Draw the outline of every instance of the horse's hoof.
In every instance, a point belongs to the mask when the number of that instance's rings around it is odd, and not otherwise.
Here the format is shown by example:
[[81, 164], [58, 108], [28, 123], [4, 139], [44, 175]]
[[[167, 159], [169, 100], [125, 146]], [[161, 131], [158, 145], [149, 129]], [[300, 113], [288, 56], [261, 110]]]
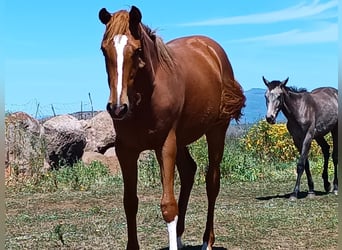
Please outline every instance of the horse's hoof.
[[334, 195], [338, 195], [338, 190], [333, 190]]
[[325, 187], [324, 188], [327, 193], [329, 193], [331, 190], [331, 185], [328, 181], [328, 184], [323, 186]]
[[207, 242], [204, 242], [202, 246], [201, 250], [212, 250], [212, 249], [208, 244]]
[[296, 201], [297, 199], [298, 198], [294, 195], [291, 195], [289, 198], [290, 201]]
[[313, 192], [308, 192], [308, 198], [315, 198], [315, 193]]

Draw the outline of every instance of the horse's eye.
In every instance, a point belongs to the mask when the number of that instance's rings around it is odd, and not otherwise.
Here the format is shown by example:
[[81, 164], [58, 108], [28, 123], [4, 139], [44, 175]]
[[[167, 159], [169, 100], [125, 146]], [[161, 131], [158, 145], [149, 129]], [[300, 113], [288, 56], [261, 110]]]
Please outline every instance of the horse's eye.
[[142, 52], [142, 50], [143, 49], [139, 48], [135, 50], [134, 53], [136, 56], [141, 56]]

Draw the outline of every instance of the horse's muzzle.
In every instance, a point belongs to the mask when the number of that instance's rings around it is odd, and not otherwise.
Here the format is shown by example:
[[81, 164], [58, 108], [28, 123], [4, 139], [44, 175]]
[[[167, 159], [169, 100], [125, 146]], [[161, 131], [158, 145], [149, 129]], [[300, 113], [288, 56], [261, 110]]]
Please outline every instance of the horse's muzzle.
[[107, 106], [107, 110], [111, 117], [115, 120], [122, 120], [127, 113], [128, 111], [128, 106], [127, 104], [123, 104], [121, 105], [108, 103]]
[[275, 124], [276, 120], [276, 117], [272, 115], [270, 116], [266, 116], [266, 121], [270, 124]]

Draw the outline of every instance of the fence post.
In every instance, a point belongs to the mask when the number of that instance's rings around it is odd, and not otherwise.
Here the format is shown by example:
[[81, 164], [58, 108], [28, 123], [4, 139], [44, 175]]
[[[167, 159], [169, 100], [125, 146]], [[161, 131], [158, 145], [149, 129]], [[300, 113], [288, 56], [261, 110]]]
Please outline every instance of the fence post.
[[91, 96], [90, 91], [88, 94], [91, 106], [91, 115], [93, 118], [94, 114], [93, 105]]

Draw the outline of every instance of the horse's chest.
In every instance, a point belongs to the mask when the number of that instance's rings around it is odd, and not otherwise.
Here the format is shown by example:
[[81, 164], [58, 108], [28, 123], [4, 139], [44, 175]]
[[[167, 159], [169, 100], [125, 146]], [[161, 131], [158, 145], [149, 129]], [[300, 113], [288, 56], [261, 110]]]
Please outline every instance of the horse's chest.
[[151, 149], [158, 147], [162, 144], [166, 137], [169, 130], [168, 129], [159, 127], [156, 123], [144, 123], [135, 121], [131, 123], [123, 125], [119, 125], [115, 127], [117, 135], [124, 144], [129, 147], [133, 148], [137, 148], [142, 150]]

